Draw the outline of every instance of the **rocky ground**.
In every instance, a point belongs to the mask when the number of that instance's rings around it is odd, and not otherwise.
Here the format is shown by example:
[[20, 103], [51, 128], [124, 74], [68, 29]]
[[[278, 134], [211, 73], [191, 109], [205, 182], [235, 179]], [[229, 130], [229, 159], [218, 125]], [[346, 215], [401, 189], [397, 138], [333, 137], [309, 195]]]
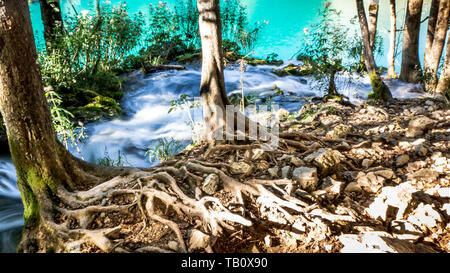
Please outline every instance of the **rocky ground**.
[[62, 213], [55, 216], [55, 222], [85, 235], [79, 240], [70, 240], [64, 251], [83, 252], [298, 252], [450, 252], [450, 109], [437, 99], [412, 99], [398, 101], [385, 105], [368, 102], [360, 106], [344, 105], [335, 101], [309, 103], [296, 113], [280, 110], [281, 123], [280, 150], [268, 152], [263, 150], [258, 143], [227, 143], [214, 146], [200, 145], [187, 149], [172, 160], [154, 168], [142, 170], [131, 175], [111, 180], [90, 190], [77, 193], [77, 200], [98, 205], [72, 211], [60, 209]]

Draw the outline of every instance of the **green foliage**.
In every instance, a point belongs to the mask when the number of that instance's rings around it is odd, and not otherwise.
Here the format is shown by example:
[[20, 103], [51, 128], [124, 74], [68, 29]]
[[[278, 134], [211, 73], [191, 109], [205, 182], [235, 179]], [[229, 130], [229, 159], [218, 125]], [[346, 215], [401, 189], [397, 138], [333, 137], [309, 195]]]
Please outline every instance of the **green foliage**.
[[114, 167], [120, 167], [126, 165], [130, 165], [127, 160], [125, 155], [120, 152], [122, 151], [118, 150], [117, 159], [114, 159], [110, 157], [106, 147], [105, 148], [104, 157], [97, 159], [97, 164], [101, 166]]
[[348, 51], [348, 43], [347, 38], [349, 30], [341, 21], [341, 12], [331, 8], [331, 6], [327, 1], [323, 9], [319, 9], [318, 16], [318, 22], [311, 25], [310, 28], [306, 29], [304, 38], [298, 59], [302, 61], [304, 66], [310, 67], [310, 73], [314, 75], [318, 81], [320, 89], [327, 89], [329, 93], [335, 93], [334, 86], [330, 85], [330, 82], [333, 81], [337, 72], [347, 70], [343, 63]]
[[60, 106], [62, 102], [60, 96], [56, 93], [51, 90], [45, 93], [46, 96], [49, 103], [52, 119], [53, 125], [60, 141], [68, 148], [69, 144], [73, 147], [75, 146], [78, 150], [78, 142], [79, 142], [86, 137], [83, 126], [74, 127], [73, 123], [71, 121], [73, 114], [72, 114]]
[[149, 147], [146, 153], [145, 152], [145, 157], [149, 156], [148, 157], [148, 158], [151, 164], [152, 163], [157, 160], [162, 161], [166, 161], [172, 159], [176, 153], [180, 152], [180, 151], [183, 147], [183, 146], [180, 142], [175, 140], [172, 138], [168, 140], [164, 138], [163, 139], [159, 139], [157, 145], [153, 147]]

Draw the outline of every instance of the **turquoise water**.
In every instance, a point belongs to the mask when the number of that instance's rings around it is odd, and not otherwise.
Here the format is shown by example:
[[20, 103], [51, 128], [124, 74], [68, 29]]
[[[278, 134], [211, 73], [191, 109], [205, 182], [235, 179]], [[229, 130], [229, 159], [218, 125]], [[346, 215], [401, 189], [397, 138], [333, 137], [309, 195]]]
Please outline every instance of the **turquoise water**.
[[[303, 29], [313, 23], [316, 18], [318, 9], [322, 6], [323, 0], [243, 0], [242, 2], [247, 6], [247, 10], [250, 22], [253, 23], [264, 20], [269, 21], [269, 25], [262, 31], [257, 45], [255, 51], [255, 56], [264, 58], [271, 53], [277, 53], [282, 60], [290, 59], [299, 49], [303, 33]], [[386, 66], [386, 55], [388, 50], [389, 42], [389, 10], [388, 1], [381, 1], [378, 30], [384, 39], [384, 54], [377, 57], [377, 63], [381, 66]], [[333, 6], [342, 11], [344, 21], [348, 22], [356, 13], [355, 1], [351, 0], [331, 0]], [[39, 3], [35, 3], [30, 6], [33, 26], [36, 34], [37, 41], [43, 41], [42, 36], [43, 27], [40, 17]], [[148, 3], [158, 3], [158, 0], [128, 0], [126, 2], [131, 13], [140, 11], [147, 15]], [[72, 4], [78, 12], [84, 9], [89, 9], [92, 5], [92, 0], [71, 0]], [[404, 15], [407, 0], [397, 0], [398, 19], [401, 26]], [[68, 0], [61, 0], [63, 14], [73, 13], [73, 9]], [[421, 26], [421, 40], [424, 41], [426, 34], [426, 22]], [[426, 17], [430, 0], [425, 0], [423, 17]], [[421, 42], [420, 49], [420, 56], [423, 56], [424, 48], [424, 42]], [[112, 5], [124, 1], [116, 0], [111, 0]], [[174, 4], [178, 0], [165, 0], [170, 4]], [[398, 65], [400, 60], [400, 55], [396, 64]]]

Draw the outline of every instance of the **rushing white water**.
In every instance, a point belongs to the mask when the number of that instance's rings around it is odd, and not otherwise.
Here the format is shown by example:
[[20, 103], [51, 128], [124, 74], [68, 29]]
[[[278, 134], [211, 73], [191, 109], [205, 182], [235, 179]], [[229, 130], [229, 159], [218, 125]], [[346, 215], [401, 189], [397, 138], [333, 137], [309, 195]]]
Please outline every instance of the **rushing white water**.
[[[127, 81], [125, 88], [126, 93], [121, 103], [124, 111], [124, 116], [113, 120], [91, 123], [86, 126], [88, 137], [84, 143], [80, 144], [81, 154], [74, 153], [88, 161], [95, 162], [107, 152], [110, 158], [117, 159], [119, 149], [128, 164], [136, 166], [150, 166], [150, 162], [144, 156], [148, 147], [154, 145], [157, 140], [163, 138], [173, 138], [182, 142], [187, 145], [191, 139], [191, 131], [187, 111], [180, 110], [169, 113], [171, 100], [178, 99], [181, 94], [187, 94], [193, 97], [198, 96], [201, 75], [199, 67], [191, 67], [184, 71], [172, 71], [162, 72], [151, 75], [145, 75], [141, 72], [134, 72], [124, 76]], [[300, 109], [306, 97], [317, 96], [322, 96], [324, 93], [315, 89], [315, 81], [310, 77], [279, 77], [270, 72], [273, 66], [263, 66], [253, 67], [249, 66], [244, 74], [244, 90], [246, 94], [254, 93], [261, 98], [268, 94], [273, 94], [275, 85], [290, 95], [286, 96], [274, 96], [273, 101], [288, 110], [292, 111]], [[6, 158], [0, 158], [0, 252], [13, 252], [18, 239], [19, 229], [23, 224], [23, 208], [16, 184], [16, 174], [10, 159]], [[342, 75], [337, 78], [338, 89], [356, 103], [367, 98], [367, 93], [371, 90], [369, 79], [365, 77], [348, 82], [349, 76]], [[396, 81], [387, 81], [394, 97], [401, 98], [419, 97], [425, 95], [417, 91], [417, 86]], [[226, 86], [229, 93], [241, 93], [240, 77], [242, 73], [236, 68], [226, 68], [225, 73]], [[193, 109], [191, 112], [196, 121], [202, 121], [201, 109]]]

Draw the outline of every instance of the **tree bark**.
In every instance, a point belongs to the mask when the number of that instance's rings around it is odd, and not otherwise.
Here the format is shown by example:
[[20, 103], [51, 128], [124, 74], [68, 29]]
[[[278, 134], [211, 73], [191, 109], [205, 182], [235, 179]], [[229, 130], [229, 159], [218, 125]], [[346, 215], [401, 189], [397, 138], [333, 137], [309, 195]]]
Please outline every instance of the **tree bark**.
[[422, 8], [423, 4], [423, 0], [408, 0], [404, 31], [402, 50], [402, 59], [400, 79], [403, 81], [413, 83], [417, 83], [417, 75], [420, 71], [420, 62], [418, 53], [419, 43], [419, 38], [421, 18]]
[[375, 42], [377, 29], [377, 25], [379, 9], [379, 0], [371, 0], [369, 6], [368, 14], [369, 14], [368, 24], [370, 40], [370, 45], [373, 51], [375, 46]]
[[[445, 43], [446, 36], [448, 28], [450, 13], [450, 1], [440, 1], [439, 10], [435, 27], [432, 44], [430, 48], [427, 48], [428, 52], [425, 53], [424, 60], [424, 71], [431, 74], [431, 79], [426, 85], [427, 90], [432, 91], [435, 89], [437, 82], [437, 75], [441, 58]], [[428, 38], [427, 40], [427, 46], [428, 44]]]
[[396, 30], [397, 26], [396, 21], [396, 0], [390, 0], [390, 46], [387, 58], [388, 58], [388, 74], [389, 78], [397, 78], [397, 75], [395, 69], [395, 58], [396, 36]]
[[63, 22], [61, 10], [59, 0], [40, 0], [40, 5], [42, 21], [44, 26], [44, 37], [47, 50], [51, 51], [52, 44], [56, 37], [56, 33], [57, 29], [63, 29]]
[[84, 189], [102, 182], [101, 174], [108, 175], [106, 169], [80, 160], [71, 155], [58, 140], [53, 127], [49, 107], [44, 92], [40, 70], [38, 63], [28, 4], [26, 0], [0, 1], [0, 109], [5, 123], [12, 160], [16, 168], [19, 189], [21, 193], [24, 206], [24, 215], [25, 225], [20, 249], [30, 249], [30, 245], [51, 245], [58, 241], [55, 234], [48, 230], [44, 223], [48, 223], [49, 216], [53, 209], [52, 204], [57, 202], [57, 192], [63, 188], [70, 191], [77, 189]]
[[357, 9], [363, 41], [364, 57], [367, 71], [369, 75], [373, 91], [372, 94], [369, 94], [369, 97], [374, 99], [386, 101], [392, 98], [390, 91], [386, 84], [382, 81], [380, 77], [377, 73], [377, 68], [376, 64], [374, 60], [373, 50], [370, 44], [370, 37], [368, 25], [367, 20], [365, 13], [363, 0], [356, 0]]
[[437, 93], [444, 95], [447, 99], [447, 101], [450, 101], [450, 35], [448, 35], [447, 42], [446, 54], [445, 56], [443, 68], [440, 75], [436, 90]]
[[434, 38], [435, 30], [437, 21], [440, 2], [440, 0], [432, 0], [430, 7], [430, 10], [428, 18], [428, 22], [427, 33], [425, 49], [424, 58], [424, 64], [426, 59], [428, 59], [430, 54], [431, 54], [431, 50]]
[[212, 140], [215, 132], [221, 132], [225, 127], [226, 111], [226, 105], [231, 104], [227, 96], [226, 91], [223, 69], [223, 60], [222, 37], [219, 0], [197, 0], [197, 5], [199, 13], [199, 29], [201, 38], [202, 52], [202, 69], [200, 91], [203, 104], [203, 112], [205, 120], [205, 136], [207, 140]]

